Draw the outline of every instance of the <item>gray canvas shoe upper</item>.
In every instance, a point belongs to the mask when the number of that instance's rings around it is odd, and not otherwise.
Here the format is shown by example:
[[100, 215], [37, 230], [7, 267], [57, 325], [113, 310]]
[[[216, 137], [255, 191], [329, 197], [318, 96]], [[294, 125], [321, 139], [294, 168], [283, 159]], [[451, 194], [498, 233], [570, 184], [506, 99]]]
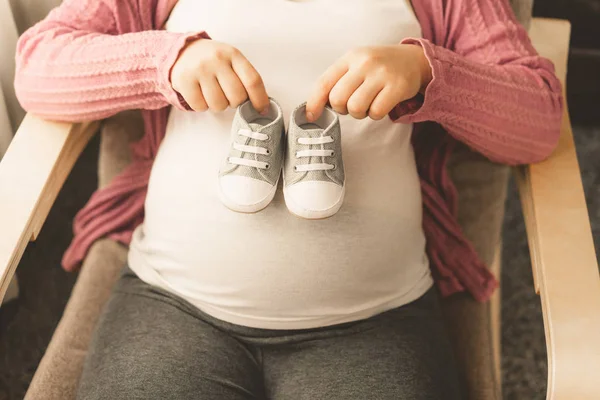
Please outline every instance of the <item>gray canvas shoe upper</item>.
[[256, 111], [249, 101], [238, 107], [232, 125], [232, 135], [230, 148], [219, 173], [219, 193], [222, 203], [231, 210], [246, 213], [251, 213], [259, 211], [266, 207], [274, 197], [281, 172], [284, 154], [284, 121], [282, 111], [279, 105], [271, 99], [268, 115], [262, 115]]
[[[221, 167], [219, 175], [224, 176], [229, 174], [243, 176], [267, 182], [272, 185], [276, 184], [280, 176], [284, 153], [283, 149], [284, 125], [283, 115], [281, 107], [271, 98], [271, 106], [268, 115], [264, 116], [257, 112], [249, 101], [238, 107], [232, 125], [232, 142], [229, 153]], [[265, 149], [264, 154], [257, 153], [254, 148]], [[249, 137], [248, 133], [256, 133], [255, 138]]]
[[340, 209], [344, 198], [345, 190], [345, 178], [342, 154], [341, 131], [339, 117], [333, 110], [326, 108], [318, 120], [313, 123], [307, 121], [305, 103], [293, 112], [289, 126], [286, 149], [286, 156], [284, 164], [284, 196], [288, 209], [294, 214], [303, 218], [312, 219], [319, 219], [331, 217]]
[[[284, 173], [284, 181], [286, 186], [305, 181], [318, 181], [331, 182], [343, 186], [345, 179], [342, 155], [341, 133], [339, 117], [333, 110], [326, 108], [322, 116], [315, 123], [309, 124], [306, 118], [306, 104], [302, 104], [293, 112], [289, 126]], [[309, 154], [316, 154], [320, 155], [305, 156]]]

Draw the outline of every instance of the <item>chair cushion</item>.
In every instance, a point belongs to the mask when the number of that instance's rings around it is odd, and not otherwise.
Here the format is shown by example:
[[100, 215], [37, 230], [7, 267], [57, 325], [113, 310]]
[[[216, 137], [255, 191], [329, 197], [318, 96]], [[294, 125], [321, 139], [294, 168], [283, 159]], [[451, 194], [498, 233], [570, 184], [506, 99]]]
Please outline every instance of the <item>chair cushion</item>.
[[74, 399], [78, 382], [91, 337], [101, 311], [109, 296], [112, 288], [119, 277], [119, 273], [126, 263], [127, 249], [123, 246], [109, 239], [101, 239], [94, 244], [84, 262], [83, 266], [58, 326], [34, 376], [25, 398], [27, 400], [65, 400]]
[[[493, 163], [460, 144], [450, 159], [448, 166], [449, 172], [458, 192], [458, 220], [465, 234], [473, 244], [485, 264], [491, 266], [498, 279], [500, 275], [501, 233], [509, 172], [509, 167]], [[459, 366], [459, 372], [469, 399], [501, 399], [500, 364], [500, 330], [499, 307], [500, 295], [499, 290], [489, 303], [479, 303], [467, 294], [458, 294], [442, 300], [442, 307]]]
[[[126, 248], [110, 240], [102, 239], [93, 246], [86, 260], [63, 316], [30, 386], [26, 399], [63, 400], [73, 399], [90, 339], [96, 322], [122, 267], [126, 260]], [[499, 278], [500, 238], [509, 168], [493, 163], [461, 145], [451, 158], [448, 168], [459, 195], [459, 221], [466, 235], [473, 243], [480, 256], [487, 265], [491, 265]], [[444, 300], [442, 304], [457, 358], [459, 371], [469, 399], [501, 399], [499, 368], [499, 292], [490, 303], [478, 303], [469, 296], [459, 294]], [[140, 139], [144, 132], [139, 111], [133, 111], [120, 114], [106, 121], [102, 130], [101, 152], [99, 162], [99, 183], [102, 188], [130, 162], [128, 143]], [[521, 23], [528, 27], [533, 0], [510, 0]]]
[[101, 130], [101, 137], [100, 152], [98, 169], [99, 185], [100, 188], [104, 187], [131, 162], [131, 157], [129, 147], [130, 143], [134, 142], [141, 139], [144, 133], [144, 126], [142, 117], [139, 111], [136, 110], [132, 111], [126, 111], [104, 121]]
[[[509, 170], [506, 166], [495, 164], [461, 144], [457, 147], [448, 164], [448, 170], [458, 192], [458, 220], [466, 236], [472, 243], [485, 264], [490, 266], [495, 275], [500, 279], [501, 251], [501, 234]], [[468, 399], [489, 399], [500, 400], [502, 396], [501, 390], [500, 349], [500, 290], [498, 290], [489, 303], [478, 303], [466, 294], [459, 294], [443, 300], [442, 307], [457, 359], [459, 371]], [[519, 22], [527, 29], [530, 25], [534, 0], [509, 0]]]

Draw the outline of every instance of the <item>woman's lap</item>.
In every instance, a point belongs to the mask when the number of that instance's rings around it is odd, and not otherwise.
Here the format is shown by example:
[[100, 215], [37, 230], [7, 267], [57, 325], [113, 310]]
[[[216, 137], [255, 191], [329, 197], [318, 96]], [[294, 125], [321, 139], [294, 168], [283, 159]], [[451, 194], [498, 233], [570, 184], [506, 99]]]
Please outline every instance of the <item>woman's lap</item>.
[[332, 327], [300, 331], [261, 330], [228, 324], [205, 315], [183, 300], [145, 284], [128, 270], [119, 282], [106, 307], [92, 342], [80, 384], [78, 399], [205, 399], [209, 400], [250, 399], [403, 399], [458, 399], [458, 383], [448, 340], [443, 327], [435, 293], [431, 290], [417, 301], [366, 320]]
[[252, 394], [262, 387], [258, 384], [262, 378], [257, 362], [240, 342], [210, 326], [199, 321], [184, 308], [179, 307], [176, 300], [165, 296], [130, 274], [121, 278], [104, 311], [90, 346], [78, 392], [78, 399], [109, 399], [113, 400], [156, 399], [253, 399]]
[[353, 329], [339, 329], [339, 335], [280, 346], [264, 353], [265, 378], [268, 397], [275, 399], [411, 399], [440, 399], [449, 400], [458, 399], [458, 380], [450, 345], [437, 309], [436, 292], [430, 291], [422, 298], [410, 304], [356, 324]]

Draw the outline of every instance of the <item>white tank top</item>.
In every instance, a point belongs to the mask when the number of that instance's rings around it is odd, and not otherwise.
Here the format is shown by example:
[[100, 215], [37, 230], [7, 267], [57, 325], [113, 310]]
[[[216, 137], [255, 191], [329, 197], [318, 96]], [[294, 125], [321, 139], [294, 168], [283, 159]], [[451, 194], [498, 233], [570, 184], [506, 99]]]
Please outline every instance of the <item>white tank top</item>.
[[[410, 140], [412, 126], [392, 123], [389, 117], [382, 121], [356, 120], [349, 116], [341, 117], [343, 155], [346, 172], [346, 197], [341, 210], [329, 219], [314, 221], [299, 219], [288, 212], [280, 189], [271, 205], [257, 214], [241, 214], [230, 211], [218, 200], [217, 183], [219, 167], [228, 152], [233, 109], [220, 114], [186, 112], [173, 109], [168, 122], [167, 131], [152, 169], [145, 209], [145, 222], [135, 231], [129, 255], [130, 266], [143, 280], [180, 296], [207, 313], [234, 324], [269, 329], [300, 329], [331, 325], [365, 318], [408, 303], [418, 298], [432, 286], [432, 280], [425, 252], [420, 185]], [[421, 37], [420, 27], [407, 0], [179, 0], [167, 24], [168, 31], [183, 32], [204, 30], [215, 40], [230, 44], [241, 50], [262, 76], [269, 94], [281, 104], [288, 125], [291, 110], [307, 99], [319, 76], [342, 55], [355, 47], [396, 44], [406, 37]]]

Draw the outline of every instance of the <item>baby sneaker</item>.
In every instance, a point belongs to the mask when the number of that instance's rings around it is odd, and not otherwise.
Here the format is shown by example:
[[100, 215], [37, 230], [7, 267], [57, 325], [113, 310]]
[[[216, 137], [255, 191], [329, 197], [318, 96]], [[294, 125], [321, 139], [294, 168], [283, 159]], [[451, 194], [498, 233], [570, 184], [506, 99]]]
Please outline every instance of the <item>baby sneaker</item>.
[[341, 129], [338, 115], [328, 107], [319, 119], [312, 123], [307, 122], [305, 103], [292, 112], [287, 139], [286, 157], [284, 163], [284, 196], [286, 204], [290, 212], [300, 217], [308, 219], [321, 219], [329, 217], [337, 213], [343, 202], [345, 191], [345, 177], [342, 156]]
[[229, 153], [219, 173], [219, 192], [222, 203], [231, 210], [244, 213], [252, 213], [260, 211], [269, 205], [275, 195], [283, 163], [285, 127], [281, 107], [271, 98], [269, 110], [266, 115], [261, 115], [248, 101], [238, 107], [232, 125], [232, 139]]

